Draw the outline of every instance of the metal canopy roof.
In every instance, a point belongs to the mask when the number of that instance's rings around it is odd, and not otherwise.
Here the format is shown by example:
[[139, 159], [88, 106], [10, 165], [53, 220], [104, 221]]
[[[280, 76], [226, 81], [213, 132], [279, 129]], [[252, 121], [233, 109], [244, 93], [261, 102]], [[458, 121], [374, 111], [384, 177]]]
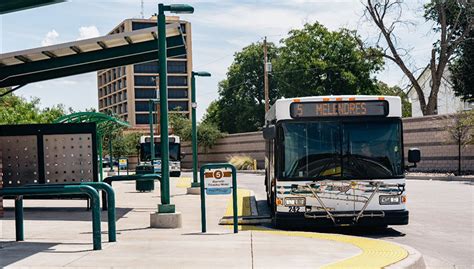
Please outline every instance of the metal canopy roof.
[[2, 14], [19, 11], [27, 9], [35, 8], [46, 5], [54, 4], [66, 1], [64, 0], [2, 0], [0, 3], [0, 14]]
[[[157, 31], [155, 27], [134, 31], [121, 33], [72, 42], [26, 50], [8, 53], [0, 55], [0, 87], [23, 85], [34, 82], [91, 72], [113, 67], [150, 61], [158, 59], [158, 52]], [[182, 56], [186, 54], [185, 44], [179, 24], [168, 24], [166, 29], [167, 45], [167, 57], [173, 57]]]

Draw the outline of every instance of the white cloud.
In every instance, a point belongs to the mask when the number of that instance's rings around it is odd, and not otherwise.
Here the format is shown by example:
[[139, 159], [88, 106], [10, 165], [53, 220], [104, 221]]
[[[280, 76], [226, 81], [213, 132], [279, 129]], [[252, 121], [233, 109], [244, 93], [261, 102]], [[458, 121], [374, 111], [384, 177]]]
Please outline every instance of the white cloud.
[[43, 46], [47, 46], [56, 44], [58, 40], [59, 34], [56, 30], [52, 29], [54, 30], [49, 31], [46, 35], [41, 42], [42, 47]]
[[93, 26], [82, 26], [79, 28], [79, 32], [80, 34], [77, 40], [92, 38], [100, 36], [99, 30], [98, 30], [96, 26], [92, 25]]

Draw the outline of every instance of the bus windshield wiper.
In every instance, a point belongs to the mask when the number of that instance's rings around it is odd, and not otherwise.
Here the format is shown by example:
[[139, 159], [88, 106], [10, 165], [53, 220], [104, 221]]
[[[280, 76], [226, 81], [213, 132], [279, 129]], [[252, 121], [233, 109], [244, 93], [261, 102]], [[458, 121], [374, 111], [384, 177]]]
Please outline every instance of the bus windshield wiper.
[[[393, 172], [389, 169], [383, 164], [376, 160], [372, 158], [356, 154], [348, 153], [342, 157], [348, 157], [348, 162], [350, 159], [356, 167], [356, 171], [359, 172], [361, 177], [373, 178], [374, 177], [382, 177], [393, 176]], [[376, 172], [376, 175], [371, 175], [370, 171]]]

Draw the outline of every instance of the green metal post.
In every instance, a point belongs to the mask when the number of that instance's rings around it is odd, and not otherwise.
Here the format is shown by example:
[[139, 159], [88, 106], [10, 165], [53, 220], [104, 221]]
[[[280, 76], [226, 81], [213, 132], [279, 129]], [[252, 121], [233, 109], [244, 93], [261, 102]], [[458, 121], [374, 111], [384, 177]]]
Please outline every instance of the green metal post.
[[114, 171], [113, 164], [112, 143], [112, 135], [110, 135], [109, 138], [109, 154], [110, 170], [108, 171], [112, 172]]
[[233, 198], [233, 219], [234, 233], [238, 233], [238, 217], [237, 198], [237, 182], [236, 177], [237, 179], [235, 167], [234, 169], [233, 165], [231, 168], [232, 170], [232, 180]]
[[201, 221], [202, 233], [206, 233], [206, 213], [205, 196], [204, 179], [204, 175], [205, 167], [201, 167], [200, 174], [200, 188], [201, 208]]
[[103, 139], [102, 135], [97, 135], [97, 139], [99, 155], [99, 169], [100, 173], [99, 174], [101, 183], [103, 180], [103, 157], [102, 140]]
[[159, 80], [160, 102], [160, 122], [161, 134], [160, 138], [161, 146], [161, 172], [162, 176], [161, 183], [161, 205], [158, 206], [159, 213], [175, 213], [175, 206], [170, 204], [170, 196], [169, 181], [170, 177], [169, 172], [169, 154], [168, 119], [168, 100], [167, 77], [167, 56], [166, 52], [167, 48], [166, 41], [166, 20], [164, 12], [166, 7], [162, 4], [158, 4], [158, 11], [157, 21], [158, 27], [158, 47], [159, 69]]
[[154, 164], [153, 162], [155, 158], [154, 136], [154, 132], [153, 125], [154, 124], [153, 119], [153, 111], [154, 101], [150, 99], [149, 102], [149, 117], [150, 135], [150, 161], [152, 166], [154, 166]]
[[191, 91], [192, 113], [191, 112], [192, 119], [192, 137], [193, 171], [193, 179], [191, 187], [199, 187], [200, 185], [197, 180], [198, 180], [198, 155], [197, 134], [196, 111], [197, 106], [196, 99], [196, 89], [195, 76], [204, 76], [208, 77], [212, 75], [207, 72], [194, 72], [193, 70], [191, 80]]
[[193, 71], [192, 75], [191, 84], [191, 93], [192, 111], [192, 115], [191, 113], [192, 119], [192, 152], [193, 158], [192, 156], [193, 166], [193, 181], [191, 185], [191, 187], [199, 187], [200, 185], [197, 180], [198, 180], [197, 176], [198, 166], [198, 157], [197, 150], [198, 152], [197, 142], [196, 109], [196, 94], [195, 75]]
[[16, 241], [24, 241], [24, 223], [23, 204], [23, 198], [22, 196], [19, 196], [15, 197], [15, 221], [16, 237]]

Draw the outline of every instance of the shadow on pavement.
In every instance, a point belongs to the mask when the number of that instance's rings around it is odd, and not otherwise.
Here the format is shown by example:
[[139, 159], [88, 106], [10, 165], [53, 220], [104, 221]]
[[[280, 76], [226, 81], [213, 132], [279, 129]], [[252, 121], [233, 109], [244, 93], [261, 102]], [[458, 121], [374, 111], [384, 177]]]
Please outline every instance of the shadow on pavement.
[[50, 243], [28, 242], [4, 242], [0, 244], [0, 268], [3, 268], [16, 262], [24, 259], [36, 254], [40, 252], [46, 252], [53, 251], [51, 248], [59, 244], [60, 243]]
[[[68, 221], [91, 221], [91, 211], [85, 209], [81, 207], [25, 207], [24, 210], [24, 220], [45, 220]], [[133, 210], [133, 208], [116, 208], [116, 220], [123, 218], [127, 213]], [[5, 208], [5, 214], [2, 220], [14, 220], [14, 208]], [[107, 221], [107, 211], [101, 211], [101, 221]]]

